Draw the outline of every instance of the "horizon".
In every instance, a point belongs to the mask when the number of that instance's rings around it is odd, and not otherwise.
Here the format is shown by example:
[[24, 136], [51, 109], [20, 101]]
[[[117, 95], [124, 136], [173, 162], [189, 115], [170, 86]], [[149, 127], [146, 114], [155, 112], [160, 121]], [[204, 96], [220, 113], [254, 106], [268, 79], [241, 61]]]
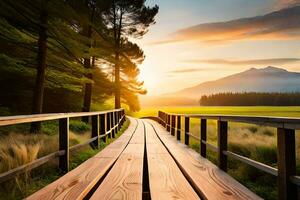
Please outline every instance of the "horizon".
[[[139, 80], [144, 81], [145, 88], [149, 91], [146, 96], [155, 96], [178, 91], [182, 89], [194, 86], [207, 81], [211, 81], [244, 71], [251, 68], [264, 68], [268, 66], [273, 66], [295, 72], [300, 72], [300, 25], [296, 22], [300, 17], [299, 11], [300, 11], [299, 1], [279, 0], [268, 0], [263, 2], [256, 0], [250, 2], [243, 0], [236, 1], [230, 0], [225, 2], [221, 1], [208, 2], [192, 0], [187, 1], [181, 0], [169, 1], [148, 0], [146, 3], [151, 6], [156, 4], [161, 8], [156, 18], [156, 23], [150, 29], [148, 33], [143, 39], [135, 40], [144, 50], [146, 57], [145, 61], [140, 66], [141, 72]], [[273, 14], [277, 12], [282, 12], [286, 17], [275, 26], [276, 30], [272, 30], [272, 24], [270, 24], [269, 13]], [[293, 15], [284, 10], [295, 9], [297, 14]], [[247, 18], [249, 22], [245, 25], [244, 18]], [[263, 27], [268, 33], [266, 34], [261, 31]], [[250, 25], [252, 30], [244, 29]], [[251, 33], [249, 37], [246, 33], [246, 31]], [[276, 13], [272, 20], [276, 20]], [[259, 25], [262, 21], [263, 25]]]

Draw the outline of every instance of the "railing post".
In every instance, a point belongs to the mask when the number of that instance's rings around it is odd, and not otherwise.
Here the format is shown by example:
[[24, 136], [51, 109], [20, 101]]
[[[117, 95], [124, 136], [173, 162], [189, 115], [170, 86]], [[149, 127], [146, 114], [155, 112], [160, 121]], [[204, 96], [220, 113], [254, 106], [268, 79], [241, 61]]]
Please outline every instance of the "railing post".
[[293, 199], [297, 199], [297, 187], [293, 184], [290, 181], [290, 176], [295, 175], [296, 175], [296, 166], [295, 143], [295, 130], [281, 128], [277, 128], [277, 148], [278, 164], [277, 162], [278, 168], [278, 195], [279, 193], [278, 199], [283, 200]]
[[184, 140], [185, 138], [185, 144], [188, 145], [189, 145], [189, 133], [190, 129], [189, 131], [190, 127], [190, 118], [189, 117], [185, 117], [185, 135]]
[[223, 151], [227, 151], [227, 147], [228, 133], [228, 122], [219, 120], [218, 123], [218, 164], [219, 168], [226, 172], [227, 170], [227, 157], [223, 152]]
[[121, 131], [122, 125], [122, 111], [119, 111], [119, 117], [120, 129]]
[[65, 152], [63, 156], [62, 154], [59, 158], [59, 169], [63, 172], [68, 172], [69, 168], [69, 118], [61, 118], [63, 119], [59, 119], [59, 150], [64, 150]]
[[123, 111], [123, 116], [124, 114], [123, 122], [127, 121], [126, 120], [126, 114], [124, 109]]
[[115, 122], [114, 116], [114, 112], [111, 112], [111, 125], [112, 133], [111, 131], [112, 135], [112, 138], [115, 138], [115, 129], [113, 129], [114, 127], [114, 120]]
[[170, 116], [171, 115], [167, 114], [167, 123], [166, 128], [169, 133], [170, 131]]
[[161, 111], [161, 122], [164, 127], [166, 127], [165, 124], [166, 126], [166, 122], [165, 113]]
[[158, 112], [159, 123], [162, 124], [162, 113], [163, 112], [159, 111]]
[[206, 149], [207, 133], [207, 120], [205, 119], [201, 119], [200, 130], [200, 153], [202, 157], [206, 158]]
[[[109, 131], [111, 131], [111, 124], [110, 120], [111, 120], [109, 111], [107, 114], [106, 112], [106, 120], [107, 126], [106, 124], [107, 130], [106, 128], [107, 133]], [[111, 138], [112, 135], [111, 132], [108, 134], [108, 138]]]
[[114, 116], [115, 114], [115, 120], [116, 130], [116, 134], [117, 134], [119, 130], [118, 123], [118, 111], [115, 111]]
[[94, 115], [96, 116], [92, 116], [92, 131], [91, 138], [98, 137], [97, 140], [96, 140], [91, 143], [91, 147], [94, 149], [98, 149], [99, 147], [99, 115]]
[[[121, 122], [122, 127], [125, 121], [125, 110], [122, 110], [121, 113], [122, 121]], [[124, 116], [124, 117], [123, 118], [123, 116]]]
[[177, 116], [173, 115], [171, 117], [172, 121], [171, 122], [171, 135], [174, 136], [175, 134], [175, 123], [176, 117]]
[[[105, 135], [107, 130], [106, 129], [105, 118], [106, 120], [106, 114], [101, 114], [100, 117], [100, 135]], [[104, 137], [100, 139], [105, 143], [106, 143], [106, 140], [107, 136]]]
[[116, 121], [117, 127], [117, 131], [120, 131], [120, 123], [119, 125], [120, 118], [120, 114], [118, 110], [116, 113]]
[[181, 138], [181, 116], [178, 115], [177, 118], [177, 140], [179, 140], [180, 142]]

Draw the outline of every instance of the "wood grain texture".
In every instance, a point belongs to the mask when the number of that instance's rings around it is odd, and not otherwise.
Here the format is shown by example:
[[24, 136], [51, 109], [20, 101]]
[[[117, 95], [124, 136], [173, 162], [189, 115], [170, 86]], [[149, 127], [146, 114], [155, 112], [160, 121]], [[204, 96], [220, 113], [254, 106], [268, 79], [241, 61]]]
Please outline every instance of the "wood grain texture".
[[[151, 198], [157, 200], [185, 199], [193, 200], [196, 199], [200, 199], [196, 193], [185, 178], [171, 156], [158, 138], [152, 127], [146, 122], [146, 133], [147, 149], [146, 147], [148, 164], [149, 176], [149, 182]], [[149, 142], [148, 142], [147, 138], [151, 138]], [[155, 145], [155, 148], [152, 147]]]
[[0, 126], [13, 125], [17, 124], [33, 122], [44, 121], [54, 120], [64, 118], [71, 118], [87, 116], [91, 116], [103, 114], [110, 112], [124, 111], [124, 109], [118, 109], [114, 110], [110, 110], [98, 112], [87, 112], [69, 113], [65, 113], [45, 114], [40, 114], [26, 115], [12, 116], [4, 117], [0, 117]]
[[149, 121], [155, 128], [159, 136], [164, 144], [170, 152], [180, 167], [182, 172], [183, 172], [197, 191], [203, 199], [216, 199], [220, 200], [237, 199], [262, 199], [239, 183], [227, 174], [221, 170], [209, 161], [203, 158], [196, 152], [185, 145], [179, 142], [166, 131], [165, 131], [163, 127], [157, 123], [152, 121]]
[[[70, 199], [70, 200], [77, 199], [83, 199], [97, 182], [98, 182], [111, 167], [124, 149], [126, 145], [126, 138], [128, 143], [131, 137], [125, 137], [134, 134], [134, 131], [137, 125], [134, 119], [130, 119], [131, 122], [129, 128], [123, 133], [124, 137], [120, 137], [122, 142], [121, 143], [117, 140], [109, 145], [102, 151], [95, 156], [89, 159], [76, 168], [37, 192], [26, 198], [28, 199], [37, 200]], [[116, 147], [115, 143], [123, 144]]]
[[143, 164], [143, 160], [139, 156], [128, 154], [120, 157], [107, 176], [95, 192], [91, 198], [91, 200], [96, 199], [94, 200], [118, 199], [138, 200], [142, 199], [142, 180]]
[[126, 147], [112, 168], [103, 181], [94, 193], [91, 198], [91, 200], [95, 200], [118, 199], [138, 200], [142, 199], [143, 164], [144, 148], [144, 128], [140, 123], [135, 133]]

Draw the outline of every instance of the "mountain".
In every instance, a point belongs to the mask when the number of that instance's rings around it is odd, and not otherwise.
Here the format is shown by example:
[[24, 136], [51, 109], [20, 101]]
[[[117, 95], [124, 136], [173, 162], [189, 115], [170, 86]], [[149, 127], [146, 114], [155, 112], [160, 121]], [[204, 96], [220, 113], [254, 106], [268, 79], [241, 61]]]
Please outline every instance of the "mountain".
[[252, 68], [243, 72], [235, 74], [213, 81], [205, 82], [193, 87], [187, 88], [171, 94], [165, 95], [171, 97], [184, 97], [192, 99], [200, 99], [201, 96], [204, 95], [223, 92], [300, 92], [300, 73], [294, 72], [290, 72], [284, 69], [270, 66], [265, 68], [260, 69]]

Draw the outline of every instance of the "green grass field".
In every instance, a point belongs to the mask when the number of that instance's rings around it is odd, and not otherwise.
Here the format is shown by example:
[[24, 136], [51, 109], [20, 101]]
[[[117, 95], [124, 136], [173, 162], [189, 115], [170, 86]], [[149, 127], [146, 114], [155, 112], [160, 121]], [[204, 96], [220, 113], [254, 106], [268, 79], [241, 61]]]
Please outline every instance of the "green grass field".
[[[237, 153], [241, 155], [266, 164], [275, 167], [277, 166], [277, 150], [276, 129], [271, 127], [259, 126], [251, 124], [237, 123], [233, 123], [229, 123], [228, 136], [228, 147], [230, 151]], [[252, 116], [264, 116], [287, 117], [296, 117], [300, 118], [300, 107], [273, 107], [262, 106], [257, 107], [152, 107], [142, 109], [140, 112], [130, 114], [135, 117], [157, 116], [158, 109], [159, 110], [172, 113], [199, 114], [241, 115]], [[277, 199], [277, 189], [276, 178], [240, 162], [229, 158], [229, 168], [228, 173], [244, 185], [265, 199], [273, 200]], [[207, 138], [208, 142], [216, 146], [217, 144], [217, 127], [216, 120], [208, 120], [207, 129]], [[200, 133], [200, 123], [199, 119], [190, 119], [190, 132], [194, 135], [199, 137]], [[296, 135], [297, 170], [300, 174], [300, 132], [298, 131]], [[198, 141], [190, 137], [190, 147], [197, 151], [201, 150], [200, 149]], [[217, 154], [208, 150], [208, 159], [217, 165]], [[184, 140], [183, 132], [181, 139]], [[183, 128], [183, 119], [181, 123]]]

